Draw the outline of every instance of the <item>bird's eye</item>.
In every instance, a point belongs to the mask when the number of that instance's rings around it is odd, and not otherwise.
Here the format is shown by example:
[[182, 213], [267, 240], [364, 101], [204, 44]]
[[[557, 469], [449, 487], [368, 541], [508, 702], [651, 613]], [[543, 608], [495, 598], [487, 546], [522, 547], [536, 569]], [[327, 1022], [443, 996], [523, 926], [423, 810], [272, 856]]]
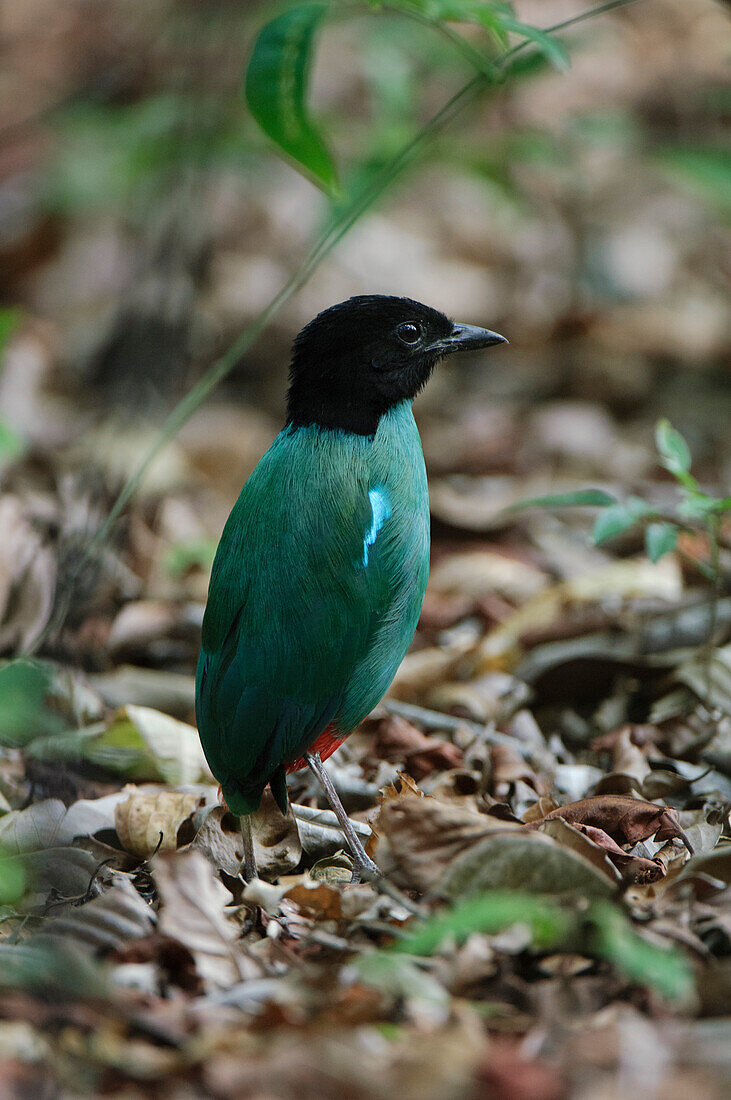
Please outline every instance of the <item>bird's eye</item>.
[[410, 346], [417, 344], [421, 336], [420, 328], [415, 323], [403, 323], [395, 330], [397, 338], [403, 343]]

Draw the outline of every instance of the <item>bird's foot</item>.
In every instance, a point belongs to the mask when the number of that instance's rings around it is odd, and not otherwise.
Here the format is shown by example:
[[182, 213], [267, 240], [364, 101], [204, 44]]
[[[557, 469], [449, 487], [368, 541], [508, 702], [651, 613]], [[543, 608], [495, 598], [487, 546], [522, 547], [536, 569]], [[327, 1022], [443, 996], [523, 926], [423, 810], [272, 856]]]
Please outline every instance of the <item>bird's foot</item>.
[[363, 882], [373, 881], [381, 878], [381, 872], [377, 865], [363, 851], [363, 858], [354, 859], [354, 863], [350, 885], [357, 885]]

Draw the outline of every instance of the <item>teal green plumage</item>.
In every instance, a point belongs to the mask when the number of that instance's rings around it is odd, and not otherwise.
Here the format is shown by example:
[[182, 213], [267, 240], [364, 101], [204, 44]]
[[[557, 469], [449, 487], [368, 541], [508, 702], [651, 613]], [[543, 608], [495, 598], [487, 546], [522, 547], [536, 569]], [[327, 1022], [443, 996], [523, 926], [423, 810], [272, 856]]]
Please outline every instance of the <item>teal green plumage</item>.
[[312, 425], [285, 428], [262, 458], [243, 489], [225, 527], [213, 566], [197, 676], [197, 719], [203, 747], [231, 810], [239, 815], [257, 809], [263, 789], [270, 782], [281, 808], [286, 808], [285, 766], [301, 757], [331, 722], [343, 736], [352, 731], [384, 695], [413, 638], [425, 592], [429, 554], [428, 490], [420, 440], [409, 401], [401, 401], [380, 418], [375, 436], [366, 436]]

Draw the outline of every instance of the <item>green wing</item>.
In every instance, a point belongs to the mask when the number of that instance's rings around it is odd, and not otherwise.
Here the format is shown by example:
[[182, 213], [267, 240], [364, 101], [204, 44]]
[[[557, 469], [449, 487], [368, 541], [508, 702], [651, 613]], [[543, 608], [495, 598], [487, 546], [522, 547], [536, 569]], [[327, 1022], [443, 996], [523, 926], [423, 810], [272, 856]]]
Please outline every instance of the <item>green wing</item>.
[[[391, 515], [387, 497], [374, 496], [366, 450], [333, 432], [330, 445], [314, 444], [308, 429], [281, 433], [247, 482], [225, 527], [213, 567], [198, 667], [196, 709], [200, 735], [211, 769], [222, 784], [228, 805], [235, 813], [246, 813], [257, 807], [264, 787], [269, 781], [285, 807], [284, 765], [302, 755], [325, 727], [341, 712], [355, 670], [361, 669], [402, 583], [395, 534], [399, 518]], [[362, 701], [366, 713], [383, 693], [376, 684], [377, 699]]]

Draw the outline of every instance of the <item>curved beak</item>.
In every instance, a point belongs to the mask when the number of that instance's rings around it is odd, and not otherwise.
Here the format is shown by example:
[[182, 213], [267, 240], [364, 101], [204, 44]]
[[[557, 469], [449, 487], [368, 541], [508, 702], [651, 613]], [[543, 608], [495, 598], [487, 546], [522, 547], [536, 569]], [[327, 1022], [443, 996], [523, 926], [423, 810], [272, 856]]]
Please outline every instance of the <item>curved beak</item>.
[[455, 323], [451, 335], [443, 342], [444, 354], [449, 354], [457, 351], [472, 350], [489, 347], [508, 342], [506, 338], [496, 332], [467, 324]]

